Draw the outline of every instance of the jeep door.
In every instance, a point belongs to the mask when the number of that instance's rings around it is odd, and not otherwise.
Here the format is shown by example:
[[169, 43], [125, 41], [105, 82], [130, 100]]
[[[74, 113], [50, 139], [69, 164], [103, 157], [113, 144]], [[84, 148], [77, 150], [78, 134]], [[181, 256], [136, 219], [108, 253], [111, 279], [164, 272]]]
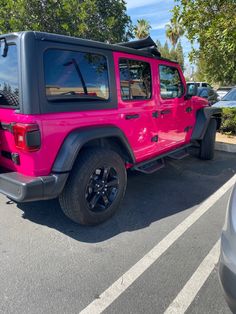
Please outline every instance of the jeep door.
[[155, 155], [157, 144], [157, 136], [155, 120], [151, 117], [155, 108], [155, 98], [153, 94], [153, 85], [152, 81], [153, 75], [153, 64], [154, 60], [145, 57], [115, 52], [114, 56], [116, 75], [117, 86], [119, 121], [120, 127], [126, 136], [134, 152], [137, 162], [146, 159]]
[[157, 88], [159, 92], [157, 96], [157, 103], [158, 119], [156, 119], [158, 134], [160, 145], [159, 150], [163, 149], [164, 146], [166, 149], [178, 147], [190, 141], [191, 134], [194, 123], [194, 118], [191, 98], [187, 100], [185, 96], [186, 90], [186, 86], [182, 72], [178, 66], [169, 62], [162, 61], [157, 63], [157, 68], [158, 72], [157, 77]]

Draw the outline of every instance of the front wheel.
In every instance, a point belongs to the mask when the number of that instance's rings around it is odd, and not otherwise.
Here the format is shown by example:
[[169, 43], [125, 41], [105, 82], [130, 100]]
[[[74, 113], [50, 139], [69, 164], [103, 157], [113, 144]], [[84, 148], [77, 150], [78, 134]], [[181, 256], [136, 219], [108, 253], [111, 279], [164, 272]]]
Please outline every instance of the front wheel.
[[208, 126], [205, 134], [204, 137], [200, 143], [200, 153], [199, 155], [200, 159], [205, 160], [212, 160], [214, 157], [215, 141], [216, 133], [217, 123], [215, 119], [211, 119]]
[[125, 166], [123, 161], [117, 153], [113, 151], [100, 148], [96, 148], [92, 149], [88, 149], [82, 152], [73, 168], [69, 178], [63, 191], [59, 198], [61, 207], [66, 216], [75, 222], [86, 225], [93, 225], [101, 223], [111, 217], [117, 210], [125, 194], [127, 178]]

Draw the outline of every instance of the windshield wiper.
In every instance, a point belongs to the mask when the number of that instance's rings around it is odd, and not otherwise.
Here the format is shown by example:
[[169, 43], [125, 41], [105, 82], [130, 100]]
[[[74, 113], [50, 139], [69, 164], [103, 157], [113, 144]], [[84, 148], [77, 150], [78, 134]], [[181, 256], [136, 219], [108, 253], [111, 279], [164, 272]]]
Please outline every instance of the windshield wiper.
[[81, 81], [83, 88], [85, 94], [88, 94], [87, 87], [81, 71], [79, 65], [75, 59], [73, 57], [71, 60], [63, 64], [65, 66], [67, 66], [74, 65], [74, 66], [79, 77]]

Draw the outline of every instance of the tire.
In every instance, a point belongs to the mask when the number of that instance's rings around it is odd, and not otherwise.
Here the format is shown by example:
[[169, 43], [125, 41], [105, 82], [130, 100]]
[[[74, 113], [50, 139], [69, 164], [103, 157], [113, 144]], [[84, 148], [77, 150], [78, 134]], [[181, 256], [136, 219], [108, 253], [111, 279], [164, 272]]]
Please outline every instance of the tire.
[[127, 179], [126, 169], [123, 161], [117, 153], [113, 151], [100, 148], [95, 148], [93, 149], [87, 149], [81, 152], [78, 159], [75, 164], [69, 177], [62, 193], [59, 197], [59, 200], [63, 213], [74, 222], [85, 225], [95, 225], [103, 222], [112, 216], [117, 210], [125, 194]]
[[19, 100], [18, 96], [13, 93], [8, 92], [6, 91], [0, 90], [0, 104], [2, 101], [3, 105], [9, 106], [13, 106], [15, 107], [19, 105]]
[[214, 157], [215, 139], [216, 133], [217, 123], [215, 119], [211, 119], [208, 126], [205, 134], [203, 139], [200, 144], [200, 153], [199, 155], [200, 159], [205, 160], [212, 160]]

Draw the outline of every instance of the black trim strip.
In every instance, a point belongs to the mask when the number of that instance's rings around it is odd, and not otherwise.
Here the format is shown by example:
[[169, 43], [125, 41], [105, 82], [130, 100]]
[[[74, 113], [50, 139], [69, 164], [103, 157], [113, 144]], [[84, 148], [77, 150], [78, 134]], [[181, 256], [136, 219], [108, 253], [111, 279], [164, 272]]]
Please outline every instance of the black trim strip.
[[126, 115], [125, 118], [127, 120], [136, 119], [140, 117], [140, 115], [138, 114], [128, 114], [130, 115]]
[[167, 109], [163, 110], [159, 113], [161, 113], [161, 115], [171, 114], [171, 110]]

